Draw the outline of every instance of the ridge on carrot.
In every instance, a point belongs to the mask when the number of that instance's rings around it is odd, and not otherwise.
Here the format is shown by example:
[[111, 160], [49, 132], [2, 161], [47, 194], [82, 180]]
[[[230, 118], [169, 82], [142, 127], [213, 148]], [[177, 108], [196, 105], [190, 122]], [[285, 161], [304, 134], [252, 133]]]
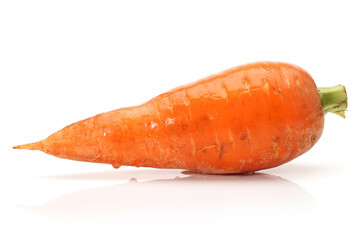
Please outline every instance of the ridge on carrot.
[[39, 150], [57, 157], [81, 161], [112, 164], [116, 169], [122, 165], [144, 167], [188, 169], [195, 172], [213, 174], [242, 173], [275, 167], [291, 160], [311, 149], [319, 139], [323, 131], [325, 114], [331, 112], [343, 117], [347, 108], [347, 96], [344, 85], [326, 88], [317, 88], [311, 76], [301, 68], [287, 63], [267, 62], [258, 62], [229, 69], [223, 72], [177, 88], [162, 94], [141, 105], [119, 109], [94, 116], [67, 126], [43, 140], [33, 143], [16, 146], [15, 149]]

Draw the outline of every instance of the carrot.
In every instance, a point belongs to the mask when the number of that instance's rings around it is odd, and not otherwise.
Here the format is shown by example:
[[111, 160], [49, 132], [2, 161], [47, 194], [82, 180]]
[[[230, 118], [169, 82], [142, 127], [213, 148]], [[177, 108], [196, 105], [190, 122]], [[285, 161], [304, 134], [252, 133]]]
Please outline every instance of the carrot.
[[284, 63], [260, 62], [236, 67], [185, 86], [179, 87], [160, 95], [141, 105], [106, 112], [70, 125], [51, 135], [46, 139], [37, 142], [13, 147], [17, 149], [39, 150], [57, 157], [81, 161], [112, 164], [116, 169], [122, 165], [143, 167], [187, 169], [195, 172], [215, 174], [242, 173], [275, 167], [287, 162], [308, 151], [320, 138], [324, 125], [324, 115], [329, 111], [345, 117], [344, 112], [347, 107], [346, 89], [342, 86], [327, 88], [317, 88], [311, 76], [299, 67]]

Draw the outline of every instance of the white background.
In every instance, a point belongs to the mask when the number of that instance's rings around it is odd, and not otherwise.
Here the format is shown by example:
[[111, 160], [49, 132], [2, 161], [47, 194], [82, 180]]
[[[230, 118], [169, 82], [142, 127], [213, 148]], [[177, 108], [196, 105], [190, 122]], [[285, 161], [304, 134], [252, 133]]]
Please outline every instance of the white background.
[[[0, 1], [0, 53], [1, 107], [0, 228], [1, 239], [177, 239], [236, 239], [359, 239], [360, 192], [359, 155], [359, 85], [360, 54], [359, 7], [355, 1], [176, 1], [26, 1]], [[346, 120], [327, 114], [324, 133], [317, 145], [306, 154], [285, 165], [250, 176], [207, 176], [183, 174], [181, 170], [162, 170], [126, 167], [115, 170], [109, 165], [94, 164], [63, 160], [38, 152], [12, 150], [12, 146], [42, 139], [70, 123], [110, 110], [142, 103], [165, 91], [237, 65], [263, 60], [282, 61], [297, 64], [308, 71], [319, 86], [345, 85], [348, 91], [349, 107]]]

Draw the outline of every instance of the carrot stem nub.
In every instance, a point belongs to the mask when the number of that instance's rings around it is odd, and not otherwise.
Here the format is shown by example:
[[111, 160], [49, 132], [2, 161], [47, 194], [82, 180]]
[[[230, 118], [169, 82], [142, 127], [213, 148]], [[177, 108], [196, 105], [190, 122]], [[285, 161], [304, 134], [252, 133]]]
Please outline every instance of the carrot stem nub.
[[347, 110], [348, 103], [347, 102], [347, 95], [345, 87], [341, 85], [337, 85], [339, 86], [329, 87], [319, 87], [318, 90], [324, 114], [331, 112], [344, 118], [345, 118], [345, 110]]

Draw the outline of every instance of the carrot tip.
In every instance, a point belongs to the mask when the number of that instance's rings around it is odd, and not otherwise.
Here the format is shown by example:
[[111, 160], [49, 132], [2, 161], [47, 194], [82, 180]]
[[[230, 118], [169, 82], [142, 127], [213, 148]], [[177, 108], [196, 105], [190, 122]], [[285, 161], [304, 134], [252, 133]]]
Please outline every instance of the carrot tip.
[[35, 143], [24, 144], [22, 145], [14, 146], [13, 149], [20, 149], [35, 150], [40, 150], [40, 146], [39, 142], [35, 142]]

